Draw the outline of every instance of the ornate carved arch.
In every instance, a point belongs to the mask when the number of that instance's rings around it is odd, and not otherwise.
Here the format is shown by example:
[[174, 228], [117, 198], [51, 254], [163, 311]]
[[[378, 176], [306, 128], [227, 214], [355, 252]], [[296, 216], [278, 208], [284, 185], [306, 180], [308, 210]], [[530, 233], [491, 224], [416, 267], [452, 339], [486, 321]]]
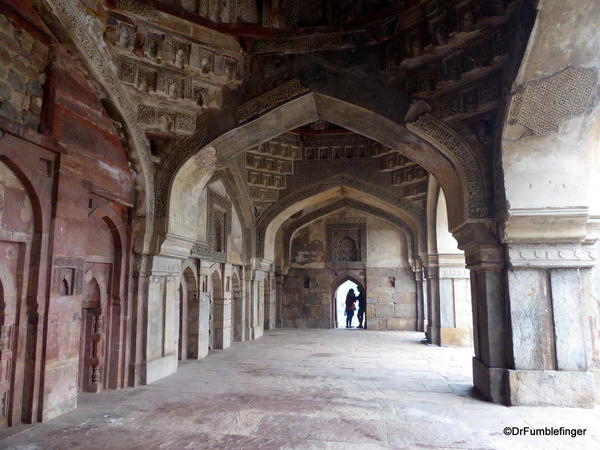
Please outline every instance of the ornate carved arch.
[[485, 171], [481, 166], [472, 148], [462, 137], [443, 122], [428, 114], [424, 114], [415, 121], [406, 125], [408, 129], [436, 147], [445, 150], [456, 158], [464, 173], [466, 181], [465, 191], [469, 218], [487, 218], [493, 216], [492, 204], [490, 196], [491, 188], [488, 181], [489, 177], [485, 176]]
[[129, 144], [133, 151], [130, 156], [137, 168], [141, 173], [141, 179], [138, 176], [139, 190], [143, 191], [144, 204], [137, 204], [138, 214], [145, 217], [145, 226], [143, 244], [143, 251], [148, 251], [154, 220], [154, 190], [153, 167], [147, 142], [143, 133], [137, 124], [137, 118], [131, 103], [112, 68], [111, 60], [102, 52], [106, 45], [100, 40], [95, 38], [90, 31], [90, 26], [85, 20], [87, 14], [83, 11], [79, 11], [73, 0], [43, 0], [46, 6], [58, 20], [62, 28], [62, 32], [66, 34], [83, 57], [84, 61], [101, 85], [123, 119], [123, 123], [128, 133], [130, 140]]
[[[430, 115], [421, 116], [415, 122], [404, 124], [391, 120], [382, 113], [368, 110], [359, 106], [305, 89], [290, 89], [289, 82], [239, 106], [237, 112], [239, 126], [213, 123], [210, 127], [202, 127], [193, 135], [174, 145], [164, 169], [157, 176], [157, 211], [165, 210], [170, 183], [179, 168], [193, 155], [202, 150], [199, 156], [207, 149], [217, 151], [219, 161], [223, 163], [240, 152], [289, 130], [284, 128], [293, 124], [292, 128], [319, 119], [330, 121], [371, 138], [403, 154], [409, 146], [414, 157], [429, 148], [441, 154], [438, 160], [443, 167], [431, 168], [431, 158], [427, 157], [420, 161], [414, 160], [435, 175], [435, 170], [440, 171], [440, 182], [445, 186], [450, 186], [451, 192], [460, 192], [461, 217], [455, 220], [456, 226], [465, 220], [492, 217], [491, 187], [485, 164], [471, 146], [446, 124]], [[249, 109], [253, 114], [239, 115]], [[259, 254], [264, 243], [258, 242]], [[271, 130], [267, 131], [268, 124], [274, 124]], [[444, 184], [443, 175], [449, 184]]]

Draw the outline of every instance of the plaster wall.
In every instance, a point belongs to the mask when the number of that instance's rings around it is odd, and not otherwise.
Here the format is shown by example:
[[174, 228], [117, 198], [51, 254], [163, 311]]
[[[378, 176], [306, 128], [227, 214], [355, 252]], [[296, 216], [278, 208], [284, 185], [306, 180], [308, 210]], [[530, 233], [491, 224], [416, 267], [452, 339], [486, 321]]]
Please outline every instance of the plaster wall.
[[366, 220], [367, 234], [367, 255], [365, 268], [351, 271], [354, 277], [366, 283], [368, 304], [367, 308], [368, 326], [372, 329], [414, 330], [416, 326], [416, 287], [413, 273], [408, 263], [407, 254], [407, 244], [403, 233], [396, 226], [369, 214], [349, 208], [345, 208], [323, 218], [318, 219], [299, 229], [293, 236], [290, 248], [290, 267], [283, 281], [283, 293], [282, 318], [284, 327], [330, 328], [334, 321], [332, 303], [333, 281], [347, 272], [333, 268], [328, 263], [326, 253], [327, 238], [326, 233], [327, 219], [340, 220]]

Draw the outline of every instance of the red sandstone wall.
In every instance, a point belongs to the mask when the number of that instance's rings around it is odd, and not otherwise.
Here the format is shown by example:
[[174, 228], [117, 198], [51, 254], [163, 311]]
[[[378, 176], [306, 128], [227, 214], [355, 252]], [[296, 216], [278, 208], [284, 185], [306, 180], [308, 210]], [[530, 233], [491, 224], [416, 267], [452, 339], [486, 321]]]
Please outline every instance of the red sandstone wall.
[[[99, 344], [103, 356], [95, 390], [123, 387], [127, 349], [128, 285], [131, 245], [131, 209], [134, 202], [134, 185], [125, 150], [113, 123], [93, 90], [77, 60], [65, 50], [28, 4], [10, 0], [0, 4], [0, 130], [0, 159], [22, 184], [20, 189], [1, 189], [5, 206], [0, 234], [7, 243], [24, 249], [20, 264], [22, 289], [16, 293], [15, 338], [11, 343], [13, 375], [8, 382], [11, 387], [5, 420], [0, 417], [0, 425], [51, 418], [75, 407], [82, 369], [80, 364], [82, 307], [86, 300], [86, 283], [96, 278], [102, 287]], [[28, 200], [32, 206], [32, 218], [22, 221], [14, 210]], [[0, 258], [0, 272], [19, 271], [15, 264]], [[11, 177], [0, 173], [0, 186], [6, 185]], [[33, 228], [33, 233], [15, 233], [26, 227]]]

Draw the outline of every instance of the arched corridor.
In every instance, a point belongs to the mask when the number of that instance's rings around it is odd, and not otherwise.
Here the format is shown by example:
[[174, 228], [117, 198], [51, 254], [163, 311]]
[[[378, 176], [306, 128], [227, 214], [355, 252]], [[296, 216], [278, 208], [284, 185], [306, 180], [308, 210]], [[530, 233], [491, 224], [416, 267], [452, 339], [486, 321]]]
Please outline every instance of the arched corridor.
[[[439, 386], [456, 416], [470, 422], [477, 411], [501, 411], [485, 402], [509, 406], [593, 408], [600, 403], [600, 96], [600, 2], [593, 0], [266, 0], [104, 0], [1, 0], [0, 13], [0, 428], [50, 422], [87, 404], [101, 409], [106, 399], [134, 399], [127, 389], [152, 397], [158, 407], [151, 427], [177, 428], [175, 397], [206, 382], [206, 395], [215, 383], [214, 406], [201, 402], [190, 414], [201, 429], [226, 413], [228, 392], [240, 401], [230, 429], [202, 431], [216, 447], [236, 447], [235, 432], [247, 446], [286, 447], [276, 436], [318, 448], [343, 447], [347, 442], [383, 447], [433, 445], [429, 432], [440, 438], [440, 447], [501, 445], [496, 422], [485, 424], [475, 440], [455, 440], [460, 424], [429, 405], [414, 411], [406, 400], [425, 403]], [[449, 426], [398, 437], [393, 428], [413, 413]], [[354, 414], [373, 421], [357, 442], [332, 430]], [[312, 400], [321, 392], [326, 406], [294, 418], [293, 404], [307, 404], [293, 392], [300, 389]], [[263, 375], [280, 395], [253, 394], [266, 388], [257, 377]], [[519, 408], [497, 416], [525, 420]], [[364, 393], [351, 392], [353, 378], [364, 383]], [[302, 435], [321, 417], [324, 429]], [[195, 434], [183, 415], [181, 432]], [[182, 413], [192, 407], [192, 399], [181, 399]], [[135, 435], [133, 424], [113, 430]], [[271, 402], [254, 409], [243, 402]], [[332, 382], [337, 369], [343, 389]], [[167, 447], [169, 436], [155, 436]]]

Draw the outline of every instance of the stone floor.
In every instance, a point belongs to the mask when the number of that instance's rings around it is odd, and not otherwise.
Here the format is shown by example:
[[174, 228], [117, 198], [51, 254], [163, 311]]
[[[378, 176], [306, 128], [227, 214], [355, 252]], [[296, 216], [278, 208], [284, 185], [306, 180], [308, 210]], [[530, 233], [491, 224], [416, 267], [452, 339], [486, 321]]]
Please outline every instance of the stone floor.
[[[0, 442], [0, 448], [23, 449], [103, 449], [107, 448], [224, 449], [345, 449], [410, 448], [600, 448], [600, 409], [588, 410], [549, 408], [509, 408], [480, 401], [471, 396], [470, 365], [471, 349], [430, 347], [420, 343], [421, 333], [350, 330], [276, 330], [255, 342], [236, 344], [231, 349], [214, 353], [204, 360], [183, 363], [176, 375], [142, 388], [83, 395], [77, 410], [45, 424], [5, 431]], [[504, 436], [503, 429], [508, 426], [588, 428], [585, 437]]]

